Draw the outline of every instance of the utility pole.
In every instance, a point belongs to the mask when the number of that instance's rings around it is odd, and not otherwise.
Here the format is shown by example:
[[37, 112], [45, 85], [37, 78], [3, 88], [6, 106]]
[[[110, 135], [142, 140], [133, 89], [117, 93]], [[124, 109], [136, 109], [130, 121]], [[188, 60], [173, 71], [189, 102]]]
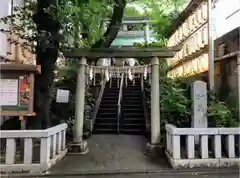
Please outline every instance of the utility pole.
[[213, 5], [212, 0], [208, 0], [208, 56], [209, 68], [208, 72], [209, 76], [209, 89], [212, 90], [214, 89], [215, 80], [214, 82], [215, 77], [214, 70], [215, 70], [214, 63], [214, 48], [213, 31], [213, 24], [212, 9]]

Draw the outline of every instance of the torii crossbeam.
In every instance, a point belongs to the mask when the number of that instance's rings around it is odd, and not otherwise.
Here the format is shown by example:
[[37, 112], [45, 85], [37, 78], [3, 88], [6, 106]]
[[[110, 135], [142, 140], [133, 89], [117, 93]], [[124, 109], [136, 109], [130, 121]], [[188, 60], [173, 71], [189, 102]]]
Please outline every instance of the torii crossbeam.
[[97, 48], [93, 49], [81, 48], [75, 49], [77, 48], [72, 48], [63, 52], [63, 55], [67, 58], [80, 58], [84, 57], [89, 58], [118, 58], [116, 59], [125, 58], [131, 58], [129, 57], [138, 58], [149, 58], [153, 57], [166, 58], [170, 58], [174, 56], [176, 52], [180, 50], [180, 46], [174, 46], [176, 47], [162, 48], [157, 47], [141, 48], [132, 47], [112, 48]]

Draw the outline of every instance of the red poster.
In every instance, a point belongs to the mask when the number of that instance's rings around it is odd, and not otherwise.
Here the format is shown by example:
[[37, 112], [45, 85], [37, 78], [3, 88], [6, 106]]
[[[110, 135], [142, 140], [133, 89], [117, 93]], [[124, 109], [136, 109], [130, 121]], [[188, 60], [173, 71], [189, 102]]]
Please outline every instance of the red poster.
[[20, 92], [24, 92], [26, 87], [27, 87], [27, 82], [25, 78], [24, 79], [20, 79]]
[[21, 76], [20, 79], [20, 104], [27, 105], [29, 101], [30, 89], [30, 84], [28, 80], [28, 76]]

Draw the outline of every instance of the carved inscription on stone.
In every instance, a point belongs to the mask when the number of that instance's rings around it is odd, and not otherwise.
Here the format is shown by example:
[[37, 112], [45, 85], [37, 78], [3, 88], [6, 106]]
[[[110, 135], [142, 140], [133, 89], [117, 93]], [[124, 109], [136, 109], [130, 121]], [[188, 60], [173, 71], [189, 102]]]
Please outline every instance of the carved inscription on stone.
[[199, 81], [195, 81], [192, 85], [191, 93], [192, 97], [192, 104], [193, 102], [192, 109], [192, 127], [197, 128], [207, 128], [208, 123], [207, 120], [207, 85], [205, 82]]

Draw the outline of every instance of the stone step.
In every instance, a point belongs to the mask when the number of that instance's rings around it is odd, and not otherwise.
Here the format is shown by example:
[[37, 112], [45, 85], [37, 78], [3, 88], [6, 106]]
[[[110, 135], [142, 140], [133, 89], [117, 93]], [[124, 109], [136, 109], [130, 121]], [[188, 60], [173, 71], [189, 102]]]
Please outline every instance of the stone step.
[[93, 134], [117, 134], [117, 129], [94, 129], [93, 132]]
[[119, 128], [123, 129], [132, 130], [142, 130], [146, 129], [146, 128], [145, 124], [141, 123], [123, 123], [125, 124], [120, 123]]
[[145, 129], [133, 129], [135, 130], [131, 129], [120, 129], [119, 134], [129, 134], [140, 135], [144, 135], [145, 133]]
[[117, 117], [117, 112], [110, 113], [104, 112], [99, 113], [97, 114], [97, 118], [112, 118]]
[[97, 123], [117, 123], [117, 117], [111, 117], [107, 118], [103, 117], [97, 117], [95, 121]]
[[131, 108], [140, 107], [141, 109], [142, 103], [143, 102], [139, 99], [134, 99], [128, 100], [130, 99], [123, 98], [122, 102], [122, 106], [123, 106], [127, 105], [129, 109], [131, 106]]
[[117, 113], [117, 108], [116, 107], [112, 108], [114, 107], [108, 107], [102, 108], [102, 107], [98, 109], [98, 113]]
[[143, 113], [137, 113], [129, 112], [125, 113], [127, 112], [122, 112], [122, 116], [121, 114], [122, 117], [127, 119], [130, 118], [137, 118], [138, 119], [143, 118]]
[[111, 129], [116, 130], [117, 128], [117, 123], [95, 123], [94, 127], [95, 127], [96, 130], [101, 129]]
[[[128, 129], [119, 129], [119, 134], [129, 134], [140, 135], [144, 135], [145, 133], [145, 129], [134, 129], [136, 130]], [[98, 128], [100, 129], [95, 129], [93, 132], [93, 134], [118, 134], [118, 131], [116, 127], [116, 129], [112, 129], [108, 128], [109, 129], [103, 128], [105, 129], [101, 128], [102, 129]]]
[[[139, 112], [143, 113], [143, 109], [142, 111], [141, 108], [135, 107], [123, 107], [122, 110], [124, 112]], [[125, 104], [121, 105], [124, 106], [124, 105]]]
[[145, 124], [145, 119], [143, 118], [139, 118], [127, 117], [129, 118], [125, 117], [122, 117], [120, 120], [121, 123], [128, 124]]

